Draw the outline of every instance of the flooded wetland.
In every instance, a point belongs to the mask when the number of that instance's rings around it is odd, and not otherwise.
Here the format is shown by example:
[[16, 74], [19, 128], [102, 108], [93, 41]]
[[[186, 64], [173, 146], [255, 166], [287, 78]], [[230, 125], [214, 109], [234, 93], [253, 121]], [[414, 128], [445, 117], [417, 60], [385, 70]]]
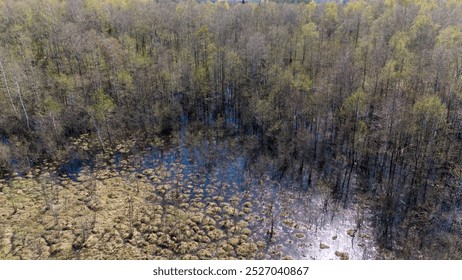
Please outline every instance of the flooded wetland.
[[94, 141], [85, 136], [73, 141], [73, 157], [62, 163], [44, 163], [44, 168], [37, 168], [25, 174], [14, 174], [1, 181], [0, 204], [0, 258], [5, 259], [374, 259], [376, 254], [368, 211], [353, 203], [347, 207], [334, 201], [321, 187], [302, 188], [293, 184], [289, 179], [277, 178], [264, 158], [250, 160], [237, 139], [218, 140], [200, 135], [190, 142], [183, 131], [166, 143], [160, 139], [141, 144], [132, 139], [97, 154], [90, 153]]
[[0, 2], [0, 229], [0, 259], [320, 259], [324, 260], [379, 259], [462, 259], [462, 1], [417, 0], [335, 1], [208, 1], [103, 0], [99, 1], [9, 0]]

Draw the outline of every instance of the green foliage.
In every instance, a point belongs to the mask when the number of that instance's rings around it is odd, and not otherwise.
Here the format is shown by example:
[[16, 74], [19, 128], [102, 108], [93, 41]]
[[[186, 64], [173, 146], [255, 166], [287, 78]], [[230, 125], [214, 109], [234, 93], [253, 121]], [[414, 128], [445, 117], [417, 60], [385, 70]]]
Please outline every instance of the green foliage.
[[[371, 197], [380, 197], [379, 201], [367, 202], [377, 209], [377, 221], [388, 221], [378, 237], [385, 248], [401, 247], [407, 240], [403, 231], [421, 242], [417, 251], [437, 257], [428, 241], [432, 233], [439, 232], [438, 224], [450, 224], [440, 217], [443, 209], [447, 216], [455, 216], [454, 207], [436, 203], [431, 207], [424, 187], [437, 184], [454, 186], [457, 180], [450, 170], [460, 170], [462, 107], [462, 2], [457, 0], [388, 0], [317, 3], [313, 1], [297, 5], [270, 3], [253, 4], [199, 3], [195, 1], [106, 0], [100, 1], [19, 0], [0, 2], [0, 54], [3, 69], [0, 74], [0, 137], [21, 140], [18, 147], [1, 144], [3, 167], [10, 157], [27, 164], [65, 152], [69, 138], [86, 133], [96, 134], [102, 147], [107, 147], [114, 139], [121, 140], [128, 134], [148, 137], [173, 136], [178, 132], [180, 116], [185, 115], [196, 131], [220, 127], [225, 134], [251, 138], [260, 153], [276, 162], [288, 177], [332, 181], [332, 191], [346, 204], [360, 187]], [[430, 222], [435, 228], [427, 232], [417, 229], [413, 214], [426, 207], [436, 218]], [[446, 193], [436, 194], [435, 201], [443, 201]], [[386, 216], [394, 206], [397, 217]], [[411, 249], [408, 256], [417, 257]]]
[[60, 114], [62, 110], [62, 105], [58, 102], [52, 97], [50, 96], [46, 96], [43, 102], [44, 106], [46, 112], [48, 112], [52, 114]]
[[432, 95], [422, 98], [413, 105], [412, 112], [418, 129], [427, 133], [431, 133], [433, 132], [445, 124], [448, 112], [447, 107], [442, 103], [441, 99], [437, 96]]
[[130, 73], [127, 71], [125, 71], [123, 70], [116, 73], [116, 81], [125, 87], [129, 90], [133, 90], [133, 79]]
[[350, 96], [346, 98], [344, 102], [343, 103], [341, 110], [341, 115], [348, 119], [352, 119], [350, 118], [356, 119], [361, 116], [364, 116], [367, 106], [367, 96], [364, 92], [359, 90]]
[[436, 37], [437, 41], [439, 47], [445, 48], [448, 50], [450, 50], [456, 47], [458, 48], [462, 47], [462, 34], [460, 30], [460, 27], [454, 26], [449, 26], [442, 30], [441, 30], [437, 38]]
[[102, 121], [106, 119], [109, 113], [110, 113], [115, 109], [115, 105], [111, 98], [101, 89], [94, 93], [91, 97], [91, 105], [89, 105], [88, 109], [87, 109], [90, 114], [94, 116], [98, 121]]

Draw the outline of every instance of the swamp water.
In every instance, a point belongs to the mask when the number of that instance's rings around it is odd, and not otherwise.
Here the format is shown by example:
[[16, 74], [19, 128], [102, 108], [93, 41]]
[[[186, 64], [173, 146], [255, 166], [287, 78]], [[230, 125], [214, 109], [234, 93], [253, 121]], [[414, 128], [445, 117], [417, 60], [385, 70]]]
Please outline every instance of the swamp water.
[[[315, 188], [302, 191], [292, 187], [289, 181], [272, 179], [270, 172], [255, 171], [239, 144], [233, 140], [225, 140], [219, 143], [202, 139], [197, 140], [195, 145], [185, 144], [184, 133], [170, 149], [158, 144], [144, 150], [137, 149], [134, 141], [129, 141], [89, 160], [73, 158], [63, 165], [44, 164], [44, 168], [35, 170], [26, 175], [0, 180], [0, 258], [5, 259], [250, 259], [374, 259], [376, 253], [367, 211], [356, 211], [354, 205], [347, 209], [337, 205]], [[88, 140], [80, 139], [73, 144], [79, 149], [88, 147]]]

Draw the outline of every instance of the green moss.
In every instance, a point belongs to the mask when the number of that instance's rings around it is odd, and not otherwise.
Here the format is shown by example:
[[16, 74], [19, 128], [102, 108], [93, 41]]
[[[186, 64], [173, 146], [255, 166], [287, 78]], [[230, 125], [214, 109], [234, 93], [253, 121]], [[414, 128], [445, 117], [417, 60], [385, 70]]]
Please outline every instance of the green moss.
[[238, 227], [245, 228], [249, 226], [249, 224], [245, 221], [241, 220], [236, 223], [236, 224]]
[[199, 260], [199, 257], [194, 255], [188, 254], [181, 256], [181, 259], [184, 260]]
[[289, 227], [291, 228], [295, 227], [296, 223], [292, 220], [287, 220], [289, 219], [285, 220], [282, 221], [283, 225], [287, 226], [285, 227]]
[[199, 244], [197, 242], [193, 241], [183, 241], [175, 248], [175, 252], [182, 254], [186, 254], [191, 253], [195, 251], [199, 248]]
[[153, 233], [148, 235], [147, 235], [146, 239], [149, 243], [153, 244], [157, 244], [157, 237], [159, 237], [155, 234]]
[[191, 220], [195, 223], [197, 224], [201, 223], [204, 218], [205, 215], [201, 213], [196, 212], [194, 213], [193, 213], [189, 215]]
[[236, 252], [238, 255], [239, 256], [246, 258], [252, 258], [257, 252], [258, 248], [256, 244], [254, 243], [243, 243], [236, 248]]
[[201, 242], [203, 243], [208, 244], [212, 241], [211, 240], [207, 235], [206, 237], [205, 235], [201, 237]]
[[211, 239], [212, 240], [217, 240], [223, 238], [225, 236], [224, 232], [218, 229], [215, 229], [213, 230], [208, 233], [208, 235]]
[[216, 253], [216, 257], [221, 258], [219, 259], [224, 259], [228, 257], [228, 252], [222, 248], [218, 248]]
[[221, 221], [218, 223], [221, 227], [229, 229], [230, 228], [233, 226], [234, 226], [234, 222], [232, 220], [226, 219], [228, 220]]
[[[234, 247], [230, 244], [229, 245], [228, 240], [224, 240], [218, 244], [218, 246], [227, 252], [230, 253], [234, 251]], [[238, 243], [238, 240], [237, 241]]]
[[205, 225], [216, 225], [216, 221], [212, 218], [207, 216], [205, 216], [202, 222]]
[[228, 241], [230, 245], [235, 246], [239, 245], [240, 243], [240, 242], [239, 238], [235, 237], [231, 237]]
[[197, 255], [200, 260], [201, 259], [210, 259], [212, 258], [212, 254], [209, 250], [205, 249], [202, 249], [197, 252]]
[[228, 205], [225, 205], [224, 207], [223, 205], [223, 209], [224, 213], [225, 213], [231, 216], [237, 215], [239, 211], [235, 208]]
[[357, 231], [353, 229], [349, 229], [346, 231], [349, 236], [351, 237], [355, 237], [356, 232]]
[[169, 248], [173, 246], [174, 242], [171, 240], [169, 235], [167, 234], [162, 233], [157, 240], [157, 245], [163, 248]]
[[260, 250], [266, 247], [266, 243], [262, 241], [258, 241], [256, 242], [257, 246]]
[[226, 199], [222, 196], [215, 196], [211, 198], [213, 199], [212, 200], [221, 202], [225, 200]]
[[344, 252], [337, 251], [336, 250], [335, 255], [338, 257], [342, 260], [349, 260], [349, 256], [348, 253]]
[[234, 205], [234, 204], [238, 204], [239, 203], [241, 199], [236, 195], [232, 197], [231, 197], [229, 201], [230, 201], [230, 203]]
[[243, 230], [242, 228], [242, 232], [243, 234], [248, 236], [251, 235], [252, 231], [248, 228], [244, 228]]
[[219, 214], [223, 211], [222, 210], [220, 207], [216, 206], [209, 206], [206, 211], [206, 214], [211, 215]]
[[160, 253], [161, 256], [166, 258], [167, 259], [173, 259], [174, 253], [172, 250], [166, 249], [162, 249]]
[[252, 209], [250, 208], [245, 208], [244, 207], [243, 212], [247, 214], [252, 212]]

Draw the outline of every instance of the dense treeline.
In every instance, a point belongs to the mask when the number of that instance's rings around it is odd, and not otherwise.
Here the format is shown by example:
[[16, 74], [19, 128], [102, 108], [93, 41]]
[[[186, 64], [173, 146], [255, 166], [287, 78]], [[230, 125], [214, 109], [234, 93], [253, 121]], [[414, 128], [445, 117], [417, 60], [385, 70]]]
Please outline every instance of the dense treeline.
[[200, 4], [195, 1], [57, 0], [2, 0], [0, 4], [0, 166], [3, 171], [31, 165], [45, 158], [61, 158], [65, 153], [68, 139], [86, 133], [94, 135], [103, 150], [118, 140], [131, 135], [168, 135], [178, 130], [181, 118], [196, 126], [225, 130], [230, 135], [244, 135], [258, 143], [254, 150], [267, 154], [278, 168], [280, 177], [291, 177], [293, 184], [305, 189], [315, 184], [326, 184], [336, 200], [346, 204], [353, 198], [353, 192], [363, 194], [375, 210], [378, 242], [386, 249], [393, 250], [399, 258], [462, 258], [460, 209], [461, 203], [462, 107], [462, 5], [461, 1], [415, 0], [351, 1], [347, 4], [238, 4], [216, 3]]

